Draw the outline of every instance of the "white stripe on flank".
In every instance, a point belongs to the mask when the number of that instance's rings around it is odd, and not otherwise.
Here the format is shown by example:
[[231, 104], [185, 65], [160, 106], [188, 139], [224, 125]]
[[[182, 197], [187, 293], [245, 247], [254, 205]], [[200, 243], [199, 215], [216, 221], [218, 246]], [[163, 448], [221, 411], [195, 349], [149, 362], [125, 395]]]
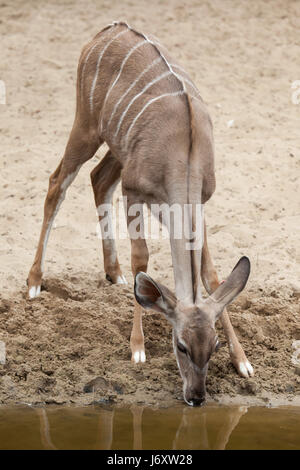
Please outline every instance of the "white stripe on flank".
[[201, 101], [200, 93], [199, 91], [194, 84], [190, 80], [186, 78], [181, 76], [182, 75], [178, 75], [178, 77], [180, 77], [184, 82], [188, 83], [199, 96], [200, 97], [195, 97], [193, 98], [200, 99]]
[[103, 117], [105, 107], [107, 100], [112, 90], [116, 84], [120, 77], [124, 67], [126, 63], [132, 54], [139, 48], [144, 45], [148, 43], [148, 41], [147, 40], [143, 40], [131, 48], [123, 60], [118, 74], [112, 85], [108, 91], [105, 98], [102, 109], [103, 110], [102, 114], [101, 125], [101, 129], [102, 131]]
[[141, 36], [149, 43], [154, 46], [154, 47], [167, 66], [168, 68], [172, 73], [178, 80], [181, 83], [183, 91], [186, 91], [184, 82], [182, 81], [180, 77], [172, 68], [172, 67], [167, 60], [160, 50], [157, 46], [156, 43], [151, 40], [145, 35], [142, 33], [137, 32], [137, 31], [132, 28], [126, 23], [125, 23], [129, 30], [140, 36]]
[[114, 135], [114, 137], [116, 137], [119, 131], [123, 121], [129, 109], [136, 100], [147, 90], [156, 83], [166, 77], [172, 74], [172, 72], [171, 71], [167, 71], [162, 74], [154, 79], [149, 83], [136, 95], [135, 95], [129, 103], [125, 110], [122, 114], [119, 120], [116, 131]]
[[149, 42], [151, 44], [155, 47], [163, 60], [172, 74], [176, 77], [181, 84], [182, 86], [183, 91], [187, 92], [186, 91], [185, 85], [184, 83], [181, 79], [179, 75], [174, 71], [172, 67], [167, 60], [160, 50], [157, 48], [156, 44], [145, 36], [143, 35]]
[[97, 81], [100, 66], [102, 58], [105, 52], [113, 41], [114, 41], [119, 37], [129, 31], [131, 30], [127, 29], [120, 32], [109, 41], [103, 49], [99, 56], [97, 63], [96, 70], [95, 74], [90, 93], [90, 109], [92, 113], [93, 111], [93, 97], [95, 88]]
[[95, 48], [95, 47], [99, 45], [97, 42], [90, 50], [85, 59], [84, 64], [82, 69], [81, 80], [81, 100], [83, 97], [83, 91], [84, 79], [85, 69], [87, 65], [87, 62], [91, 54]]
[[[199, 91], [193, 82], [186, 77], [181, 76], [183, 75], [178, 75], [179, 78], [183, 81], [189, 84], [200, 97], [200, 93]], [[188, 76], [188, 73], [180, 66], [176, 64], [170, 64], [171, 68], [176, 68], [178, 69], [186, 75]]]
[[187, 73], [184, 68], [176, 64], [171, 64], [169, 65], [173, 68], [174, 67], [178, 69], [186, 74], [187, 74]]
[[138, 76], [127, 90], [121, 97], [115, 105], [111, 116], [108, 122], [107, 128], [110, 124], [119, 106], [123, 100], [127, 95], [134, 87], [144, 75], [160, 61], [161, 61], [161, 57], [156, 58], [151, 64], [146, 67], [143, 72], [141, 72], [139, 76]]
[[137, 115], [130, 126], [126, 134], [125, 141], [125, 147], [127, 150], [128, 142], [128, 138], [131, 131], [136, 122], [146, 109], [154, 102], [165, 97], [172, 96], [176, 96], [181, 95], [185, 93], [185, 90], [181, 90], [176, 92], [170, 93], [166, 93], [152, 99], [148, 101], [144, 107], [142, 109]]
[[164, 94], [150, 100], [142, 109], [135, 118], [129, 128], [126, 134], [125, 141], [125, 147], [127, 148], [128, 141], [128, 137], [134, 125], [138, 119], [140, 117], [150, 104], [166, 96], [174, 96], [186, 93], [186, 87], [184, 82], [178, 74], [174, 71], [172, 67], [167, 60], [155, 43], [142, 33], [138, 32], [129, 26], [127, 24], [129, 30], [133, 31], [136, 34], [141, 36], [149, 43], [154, 46], [154, 47], [162, 59], [165, 63], [169, 70], [177, 79], [182, 86], [182, 90], [178, 92]]
[[[193, 82], [187, 78], [182, 76], [178, 74], [177, 77], [184, 82], [188, 83], [194, 90], [197, 93], [198, 97], [192, 96], [191, 97], [198, 100], [203, 101], [202, 99], [199, 91]], [[170, 64], [171, 69], [175, 68], [179, 69], [182, 72], [187, 75], [189, 74], [180, 66], [176, 64]]]
[[[84, 64], [82, 69], [81, 80], [81, 98], [82, 100], [83, 90], [84, 78], [85, 70], [89, 58], [94, 49], [100, 44], [98, 43], [96, 43], [90, 50], [87, 55], [84, 61]], [[117, 25], [118, 23], [119, 22], [115, 21], [113, 23], [108, 25], [105, 29], [109, 29], [109, 28]]]

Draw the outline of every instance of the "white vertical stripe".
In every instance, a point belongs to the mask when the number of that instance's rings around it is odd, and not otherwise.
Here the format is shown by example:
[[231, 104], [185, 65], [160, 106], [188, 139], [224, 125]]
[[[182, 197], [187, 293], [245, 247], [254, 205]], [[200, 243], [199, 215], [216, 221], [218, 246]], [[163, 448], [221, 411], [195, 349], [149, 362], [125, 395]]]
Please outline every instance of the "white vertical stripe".
[[81, 80], [81, 101], [83, 97], [83, 91], [84, 79], [85, 69], [87, 65], [87, 62], [91, 54], [95, 48], [95, 47], [99, 45], [97, 42], [90, 50], [85, 59], [84, 64], [82, 69]]
[[102, 58], [105, 52], [112, 42], [116, 40], [119, 37], [129, 31], [129, 29], [128, 29], [118, 33], [118, 34], [109, 41], [103, 49], [99, 56], [96, 68], [96, 70], [95, 74], [90, 93], [90, 107], [91, 113], [93, 110], [93, 97], [96, 84], [98, 76], [100, 66]]
[[143, 37], [147, 42], [154, 46], [154, 47], [157, 51], [169, 69], [172, 73], [178, 80], [181, 84], [184, 91], [186, 91], [184, 81], [183, 83], [179, 76], [172, 68], [172, 67], [157, 46], [156, 43], [151, 40], [145, 35], [142, 33], [137, 32], [137, 31], [132, 28], [126, 23], [122, 23], [120, 24], [125, 24], [128, 28], [128, 30], [130, 30], [134, 32], [136, 34]]
[[115, 105], [111, 116], [108, 122], [107, 128], [110, 124], [119, 106], [123, 100], [127, 95], [134, 87], [144, 75], [160, 61], [161, 61], [161, 57], [159, 57], [156, 59], [143, 70], [140, 74], [134, 81], [127, 90], [120, 98], [116, 104]]
[[[189, 84], [200, 97], [200, 93], [199, 91], [193, 82], [187, 78], [182, 76], [183, 75], [178, 75], [179, 78], [183, 81]], [[172, 69], [173, 67], [177, 68], [187, 75], [188, 75], [186, 71], [181, 67], [175, 64], [171, 64]]]
[[128, 138], [131, 131], [136, 122], [139, 118], [150, 105], [154, 102], [165, 97], [170, 96], [176, 96], [181, 95], [185, 93], [185, 90], [181, 90], [176, 92], [170, 93], [166, 93], [152, 99], [148, 101], [144, 107], [142, 109], [137, 115], [130, 126], [126, 134], [125, 141], [125, 147], [127, 150], [128, 142]]
[[173, 67], [178, 68], [180, 70], [185, 73], [186, 73], [186, 72], [183, 67], [180, 66], [176, 64], [170, 64], [172, 68]]
[[[89, 51], [84, 61], [84, 64], [82, 69], [81, 80], [81, 98], [82, 100], [83, 91], [84, 79], [85, 69], [87, 65], [88, 60], [91, 54], [96, 47], [97, 46], [99, 45], [98, 41]], [[118, 22], [116, 21], [112, 22], [114, 23], [108, 25], [103, 31], [109, 29], [114, 26], [118, 24]], [[98, 39], [100, 39], [99, 37]]]
[[109, 89], [106, 95], [102, 108], [101, 131], [102, 130], [103, 118], [105, 107], [107, 100], [112, 90], [116, 84], [120, 77], [124, 67], [126, 63], [130, 57], [137, 49], [146, 44], [147, 44], [147, 40], [143, 40], [131, 48], [123, 60], [118, 74], [112, 85]]
[[202, 99], [199, 91], [191, 81], [180, 75], [178, 75], [182, 80], [190, 85], [198, 95], [198, 96], [191, 95], [189, 92], [189, 94], [191, 97], [199, 101], [203, 101]]
[[136, 95], [135, 95], [129, 103], [125, 110], [122, 114], [119, 120], [116, 131], [114, 135], [114, 137], [116, 137], [119, 131], [123, 121], [129, 109], [136, 100], [146, 91], [152, 86], [156, 83], [161, 80], [167, 76], [171, 75], [172, 73], [171, 71], [167, 71], [154, 79], [149, 83]]
[[169, 63], [165, 57], [162, 53], [158, 48], [154, 42], [150, 40], [147, 36], [141, 33], [137, 33], [137, 34], [141, 34], [147, 41], [155, 47], [158, 52], [169, 69], [174, 76], [178, 79], [181, 84], [184, 91], [186, 91], [184, 82], [180, 79], [179, 75], [174, 71]]
[[126, 148], [127, 146], [128, 137], [135, 123], [140, 116], [151, 103], [165, 96], [177, 96], [175, 95], [186, 93], [186, 87], [184, 81], [183, 82], [181, 78], [172, 68], [172, 67], [159, 49], [156, 44], [145, 35], [136, 31], [129, 26], [127, 25], [129, 29], [138, 35], [142, 36], [147, 42], [154, 46], [160, 56], [167, 66], [169, 70], [177, 79], [180, 83], [182, 87], [182, 91], [181, 92], [169, 93], [161, 95], [149, 101], [135, 118], [128, 130], [126, 136], [125, 140], [126, 142]]

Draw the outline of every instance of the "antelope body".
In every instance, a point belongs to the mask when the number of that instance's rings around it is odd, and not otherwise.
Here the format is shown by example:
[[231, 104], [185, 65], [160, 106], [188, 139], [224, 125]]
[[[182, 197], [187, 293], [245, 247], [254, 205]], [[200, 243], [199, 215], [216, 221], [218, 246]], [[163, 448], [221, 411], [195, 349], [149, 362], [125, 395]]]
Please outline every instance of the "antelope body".
[[[37, 253], [28, 277], [29, 297], [34, 298], [39, 294], [46, 246], [53, 221], [67, 190], [83, 163], [93, 156], [101, 144], [107, 143], [109, 151], [92, 172], [91, 179], [102, 232], [103, 231], [101, 206], [112, 202], [113, 191], [121, 179], [123, 195], [127, 197], [127, 221], [131, 239], [132, 269], [135, 280], [135, 294], [136, 300], [131, 340], [132, 360], [136, 363], [145, 361], [144, 339], [141, 318], [143, 306], [163, 313], [172, 324], [174, 350], [184, 385], [184, 398], [189, 405], [201, 404], [205, 397], [205, 382], [209, 358], [218, 346], [214, 323], [220, 317], [228, 340], [231, 358], [239, 373], [246, 378], [254, 373], [233, 330], [225, 307], [245, 287], [250, 269], [249, 259], [242, 258], [226, 281], [220, 285], [208, 251], [205, 222], [203, 217], [204, 238], [203, 246], [195, 245], [195, 249], [186, 249], [186, 242], [200, 238], [194, 233], [196, 204], [203, 205], [213, 194], [215, 186], [213, 140], [211, 120], [196, 87], [185, 71], [171, 58], [167, 51], [156, 39], [135, 31], [125, 23], [119, 22], [106, 27], [83, 49], [78, 66], [76, 115], [64, 156], [56, 171], [51, 175], [44, 210], [44, 218]], [[142, 212], [144, 202], [150, 207], [154, 204], [192, 205], [188, 236], [179, 239], [174, 236], [173, 228], [169, 227], [175, 286], [175, 294], [146, 275], [149, 254], [143, 234], [137, 239], [130, 228], [133, 217], [129, 209], [135, 205]], [[118, 261], [114, 236], [103, 238], [104, 265], [107, 278], [114, 283], [126, 283]], [[210, 295], [206, 300], [201, 297], [200, 279]]]

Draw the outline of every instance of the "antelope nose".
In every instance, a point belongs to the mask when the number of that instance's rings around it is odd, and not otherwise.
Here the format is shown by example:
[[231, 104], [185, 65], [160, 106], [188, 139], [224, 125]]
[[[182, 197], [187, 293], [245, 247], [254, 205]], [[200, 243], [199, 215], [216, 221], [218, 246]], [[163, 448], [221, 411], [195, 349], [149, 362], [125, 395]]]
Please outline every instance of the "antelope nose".
[[203, 405], [205, 401], [205, 397], [201, 398], [194, 398], [190, 400], [189, 401], [190, 406], [199, 406]]

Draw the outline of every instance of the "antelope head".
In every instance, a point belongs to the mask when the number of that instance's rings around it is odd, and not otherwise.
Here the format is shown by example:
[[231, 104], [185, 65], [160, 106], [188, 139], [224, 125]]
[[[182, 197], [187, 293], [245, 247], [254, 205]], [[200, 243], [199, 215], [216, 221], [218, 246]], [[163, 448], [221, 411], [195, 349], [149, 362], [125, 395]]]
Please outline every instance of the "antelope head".
[[207, 298], [202, 300], [195, 305], [189, 305], [177, 300], [176, 296], [166, 287], [156, 282], [145, 273], [139, 272], [135, 278], [135, 296], [138, 303], [147, 309], [152, 309], [161, 313], [169, 320], [173, 328], [173, 346], [178, 366], [183, 382], [183, 391], [184, 399], [188, 405], [195, 406], [203, 404], [205, 400], [205, 384], [209, 361], [212, 354], [218, 349], [219, 343], [215, 328], [215, 324], [226, 306], [244, 289], [250, 273], [250, 260], [246, 257], [242, 257], [226, 280]]

